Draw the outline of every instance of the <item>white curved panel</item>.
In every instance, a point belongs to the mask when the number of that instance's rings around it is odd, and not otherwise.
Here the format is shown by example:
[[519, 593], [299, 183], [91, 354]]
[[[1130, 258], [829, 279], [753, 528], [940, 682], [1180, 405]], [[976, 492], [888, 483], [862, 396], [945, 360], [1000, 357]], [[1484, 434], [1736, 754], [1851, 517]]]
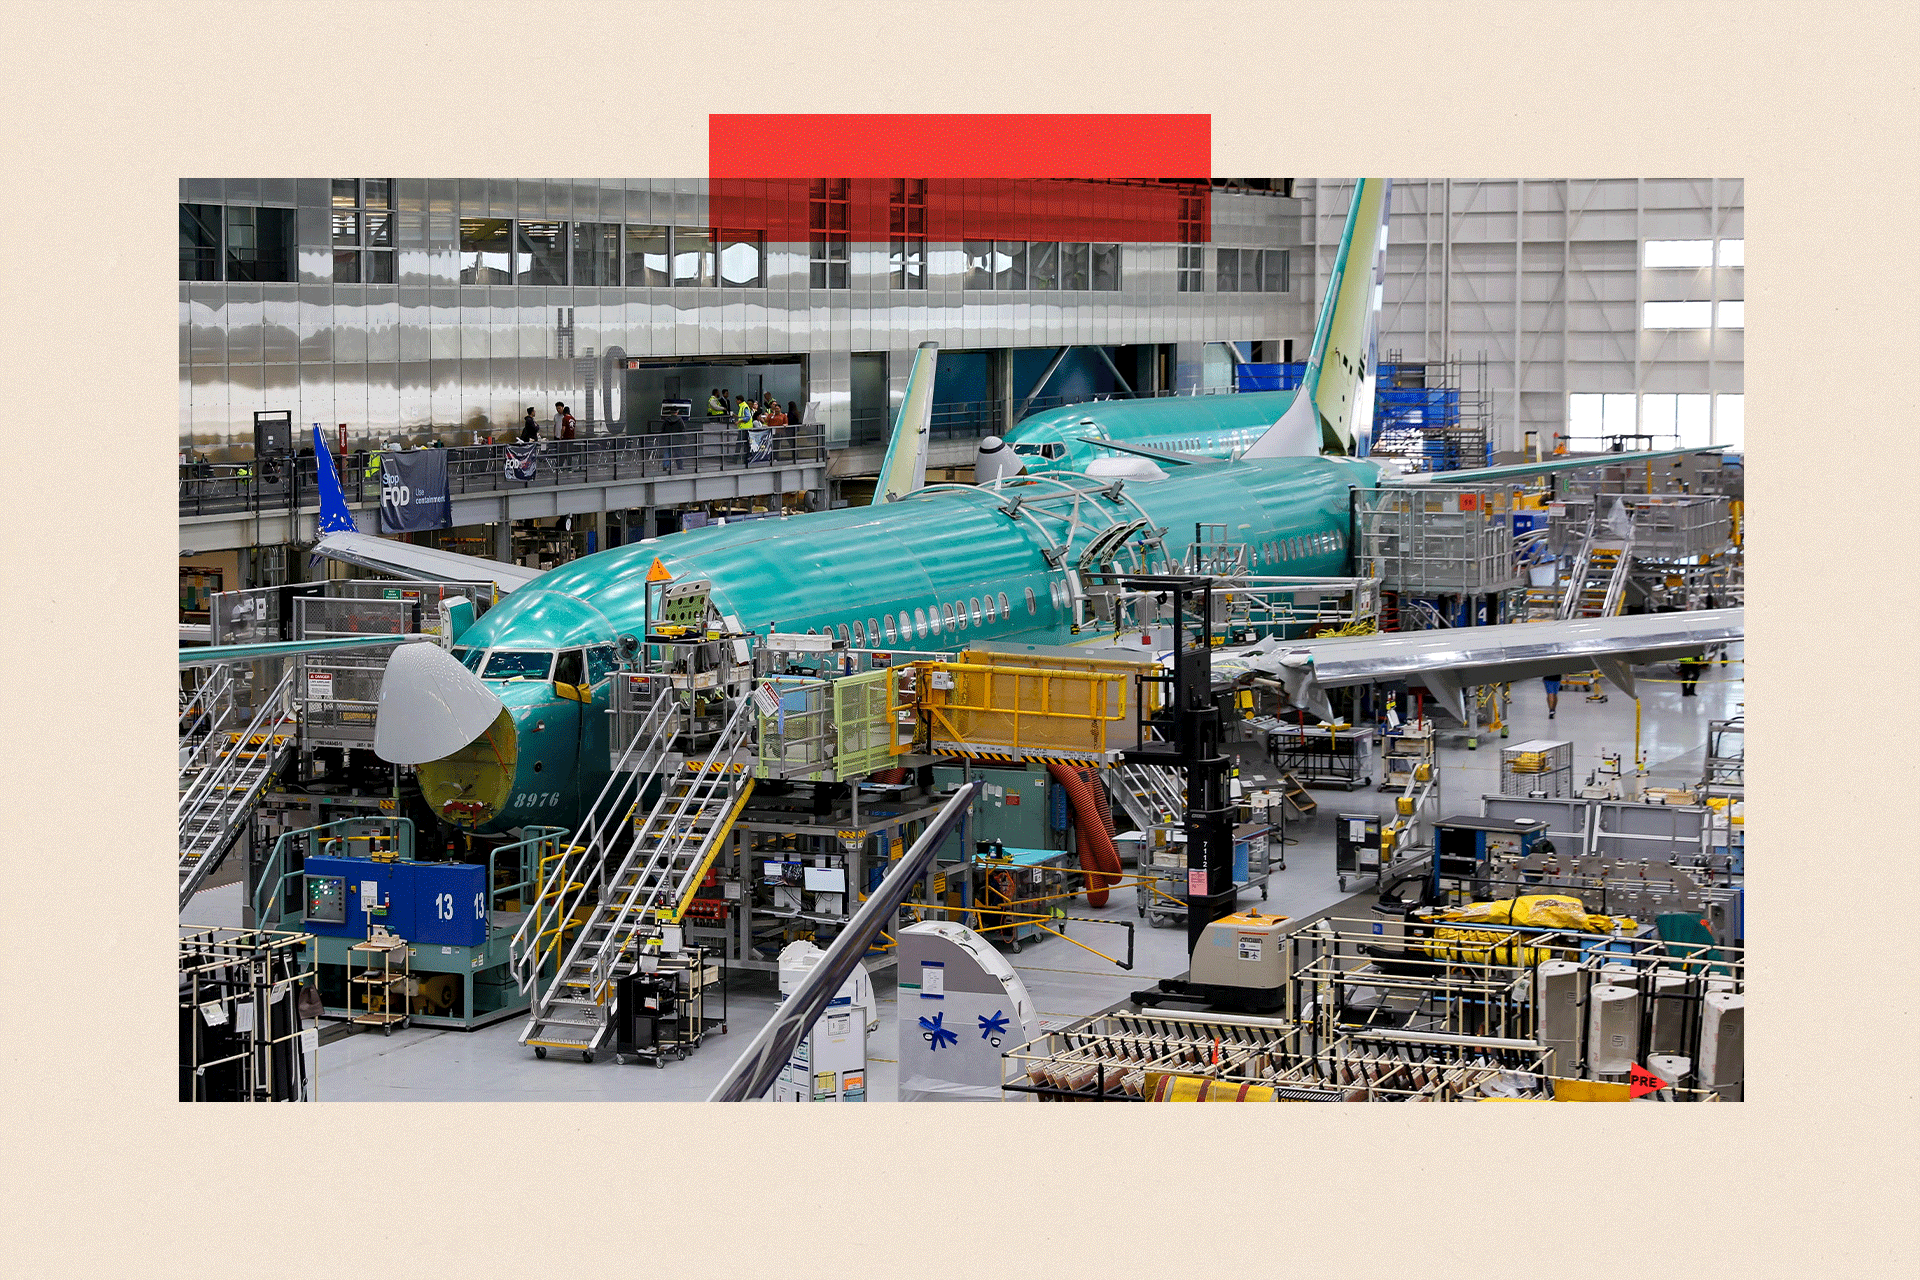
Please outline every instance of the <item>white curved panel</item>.
[[446, 651], [434, 644], [411, 644], [398, 649], [389, 660], [383, 677], [376, 714], [374, 749], [377, 756], [392, 763], [418, 764], [446, 757], [479, 737], [498, 716], [504, 704], [483, 682]]

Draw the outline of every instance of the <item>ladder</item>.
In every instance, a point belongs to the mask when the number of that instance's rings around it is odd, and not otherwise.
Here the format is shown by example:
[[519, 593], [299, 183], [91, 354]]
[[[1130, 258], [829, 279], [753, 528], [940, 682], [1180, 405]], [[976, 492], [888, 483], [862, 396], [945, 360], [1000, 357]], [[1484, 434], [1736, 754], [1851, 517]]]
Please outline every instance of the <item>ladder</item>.
[[296, 713], [291, 695], [298, 666], [291, 666], [274, 690], [262, 701], [245, 729], [218, 734], [209, 756], [188, 781], [179, 800], [179, 904], [183, 909], [206, 877], [215, 868], [246, 826], [268, 783], [295, 748]]
[[618, 862], [600, 883], [599, 900], [569, 947], [551, 986], [540, 998], [519, 1039], [543, 1058], [551, 1048], [577, 1050], [590, 1062], [613, 1026], [607, 1007], [617, 979], [640, 968], [640, 952], [657, 942], [664, 927], [675, 925], [723, 845], [754, 787], [744, 749], [755, 720], [750, 699], [742, 699], [711, 751], [701, 760], [683, 759], [662, 780], [660, 795], [649, 813], [631, 825], [624, 817], [604, 845], [599, 867]]
[[1618, 614], [1624, 602], [1626, 585], [1631, 565], [1630, 541], [1624, 538], [1594, 536], [1583, 544], [1560, 605], [1558, 616], [1562, 619], [1608, 617]]
[[1158, 827], [1177, 827], [1183, 825], [1185, 812], [1183, 779], [1179, 771], [1157, 765], [1124, 763], [1112, 767], [1107, 774], [1113, 784], [1109, 791], [1141, 831], [1146, 832]]

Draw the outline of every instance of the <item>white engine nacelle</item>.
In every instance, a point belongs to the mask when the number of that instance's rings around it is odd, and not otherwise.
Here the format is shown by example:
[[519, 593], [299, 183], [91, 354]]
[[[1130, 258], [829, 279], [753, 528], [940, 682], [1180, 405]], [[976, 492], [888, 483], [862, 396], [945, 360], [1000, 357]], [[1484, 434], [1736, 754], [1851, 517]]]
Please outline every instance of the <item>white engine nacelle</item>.
[[997, 436], [989, 435], [981, 439], [974, 466], [975, 484], [984, 484], [1018, 475], [1025, 467], [1020, 458], [1004, 440]]

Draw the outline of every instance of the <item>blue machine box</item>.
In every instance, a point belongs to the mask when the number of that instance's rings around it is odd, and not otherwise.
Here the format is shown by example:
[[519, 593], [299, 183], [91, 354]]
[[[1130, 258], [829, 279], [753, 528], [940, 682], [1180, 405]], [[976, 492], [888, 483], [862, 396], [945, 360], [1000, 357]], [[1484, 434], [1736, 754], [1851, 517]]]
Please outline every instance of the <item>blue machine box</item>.
[[486, 867], [478, 864], [397, 861], [385, 862], [356, 858], [318, 856], [306, 859], [303, 898], [304, 930], [320, 936], [365, 938], [368, 933], [368, 905], [375, 907], [372, 920], [410, 943], [475, 947], [486, 944], [488, 928]]

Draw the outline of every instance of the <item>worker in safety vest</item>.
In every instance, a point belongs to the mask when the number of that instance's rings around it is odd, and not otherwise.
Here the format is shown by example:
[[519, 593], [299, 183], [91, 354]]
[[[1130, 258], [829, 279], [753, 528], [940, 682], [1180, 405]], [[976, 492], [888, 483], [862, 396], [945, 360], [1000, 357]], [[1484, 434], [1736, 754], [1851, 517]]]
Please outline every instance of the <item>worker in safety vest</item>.
[[750, 429], [753, 424], [753, 407], [751, 401], [744, 398], [739, 403], [736, 410], [736, 425], [742, 431]]
[[727, 416], [727, 404], [722, 400], [719, 389], [715, 388], [711, 390], [710, 396], [707, 405], [707, 413], [709, 418], [719, 418]]

